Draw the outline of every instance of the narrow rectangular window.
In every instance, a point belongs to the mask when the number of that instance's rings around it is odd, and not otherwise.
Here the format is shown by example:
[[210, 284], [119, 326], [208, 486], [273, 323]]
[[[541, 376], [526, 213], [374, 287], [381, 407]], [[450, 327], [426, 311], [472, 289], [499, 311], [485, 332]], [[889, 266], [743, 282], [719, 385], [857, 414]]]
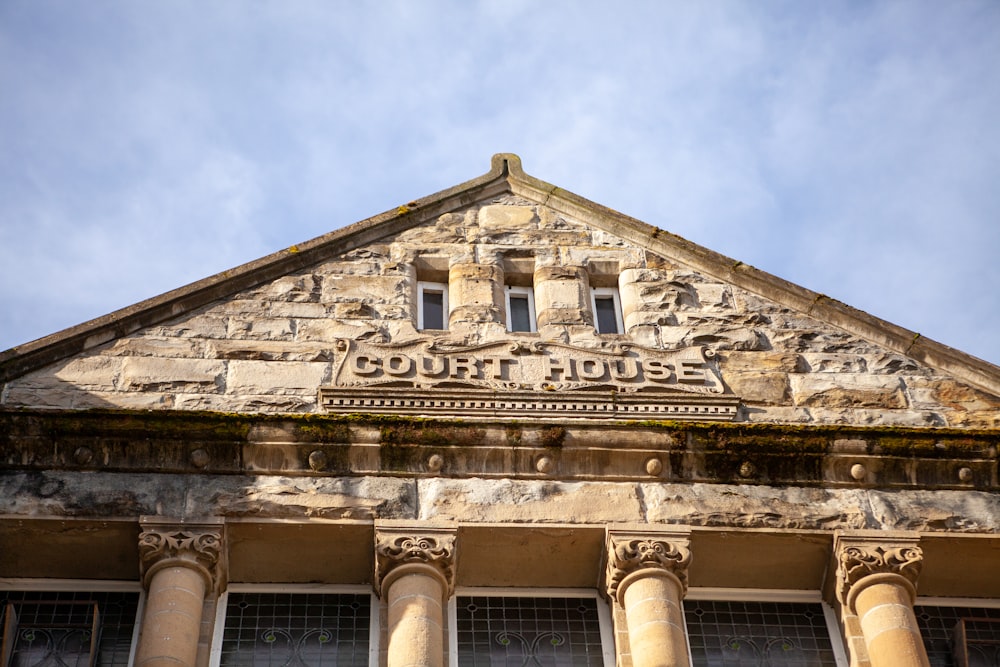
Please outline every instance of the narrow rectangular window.
[[96, 667], [124, 667], [131, 664], [131, 651], [139, 600], [138, 592], [52, 591], [0, 591], [0, 626], [3, 630], [4, 665], [16, 666], [49, 664], [74, 665], [92, 665]]
[[452, 662], [460, 667], [484, 664], [495, 665], [564, 665], [602, 667], [614, 666], [614, 653], [609, 614], [602, 601], [588, 592], [565, 596], [556, 591], [540, 596], [523, 589], [506, 592], [469, 591], [470, 595], [458, 594], [450, 604], [450, 614], [455, 629], [451, 644]]
[[617, 288], [592, 288], [591, 293], [595, 327], [599, 334], [621, 334], [624, 330], [619, 296]]
[[533, 291], [531, 287], [508, 286], [505, 290], [506, 300], [507, 330], [513, 332], [536, 332], [536, 322], [533, 295]]
[[448, 286], [443, 283], [424, 282], [420, 281], [418, 287], [417, 329], [422, 330], [442, 330], [447, 329], [448, 303]]
[[237, 590], [228, 592], [225, 607], [225, 620], [218, 652], [218, 664], [222, 666], [267, 665], [298, 665], [367, 667], [371, 662], [370, 640], [371, 632], [371, 593], [299, 593], [244, 591]]

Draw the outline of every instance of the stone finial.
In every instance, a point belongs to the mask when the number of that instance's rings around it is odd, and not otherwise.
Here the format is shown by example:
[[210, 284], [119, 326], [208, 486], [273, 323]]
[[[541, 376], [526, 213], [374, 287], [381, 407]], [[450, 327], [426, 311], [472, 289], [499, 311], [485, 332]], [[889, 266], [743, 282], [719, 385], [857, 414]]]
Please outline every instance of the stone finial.
[[608, 530], [607, 551], [608, 559], [606, 577], [609, 597], [621, 601], [619, 597], [624, 591], [623, 583], [630, 575], [647, 570], [666, 572], [677, 579], [683, 591], [687, 586], [687, 570], [691, 557], [689, 546], [689, 531], [680, 531], [632, 532]]
[[139, 542], [140, 567], [143, 583], [148, 587], [154, 573], [166, 567], [186, 567], [198, 571], [204, 578], [209, 590], [221, 590], [225, 577], [224, 527], [221, 522], [190, 524], [177, 521], [166, 521], [156, 518], [143, 518]]
[[[455, 554], [456, 532], [453, 528], [439, 528], [419, 527], [409, 528], [384, 527], [376, 529], [375, 542], [375, 587], [381, 596], [392, 580], [405, 571], [416, 569], [421, 569], [429, 573], [435, 573], [440, 579], [447, 597], [454, 591], [455, 574]], [[420, 566], [416, 568], [404, 566]]]
[[919, 536], [899, 533], [879, 535], [838, 535], [836, 540], [838, 599], [849, 608], [853, 610], [853, 603], [859, 591], [869, 584], [888, 581], [904, 586], [910, 592], [911, 602], [915, 601], [917, 580], [922, 567], [923, 553], [918, 545]]

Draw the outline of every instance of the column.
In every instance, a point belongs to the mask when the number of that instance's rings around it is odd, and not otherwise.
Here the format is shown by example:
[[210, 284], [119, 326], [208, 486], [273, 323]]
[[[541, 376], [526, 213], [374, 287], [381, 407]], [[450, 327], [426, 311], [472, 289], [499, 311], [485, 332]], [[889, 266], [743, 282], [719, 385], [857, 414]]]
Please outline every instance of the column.
[[404, 527], [377, 527], [375, 538], [375, 585], [380, 597], [386, 601], [388, 612], [388, 630], [387, 667], [441, 667], [444, 663], [444, 610], [446, 601], [454, 590], [454, 553], [456, 533], [452, 528]]
[[687, 568], [690, 561], [689, 531], [683, 530], [674, 531], [636, 532], [609, 530], [607, 544], [608, 564], [607, 569], [608, 595], [624, 612], [633, 667], [685, 667], [689, 664], [686, 634], [684, 626], [681, 605], [687, 582]]
[[495, 333], [501, 336], [503, 331], [504, 275], [502, 267], [491, 264], [465, 263], [452, 264], [449, 270], [449, 329], [457, 330], [484, 325], [495, 325]]
[[199, 643], [202, 633], [202, 614], [207, 592], [217, 593], [221, 585], [224, 558], [223, 547], [223, 526], [221, 522], [206, 524], [188, 524], [143, 518], [139, 543], [140, 563], [143, 581], [147, 594], [135, 663], [136, 667], [194, 667], [198, 659]]
[[[837, 535], [835, 547], [838, 561], [838, 597], [845, 612], [845, 625], [860, 627], [867, 656], [859, 655], [858, 647], [852, 646], [852, 664], [862, 664], [867, 661], [873, 667], [930, 667], [913, 608], [916, 597], [916, 583], [922, 564], [922, 554], [917, 537], [911, 534], [846, 534]], [[856, 626], [850, 617], [856, 615]]]
[[593, 327], [593, 318], [590, 305], [589, 278], [586, 270], [579, 266], [536, 266], [533, 278], [537, 323], [540, 331], [546, 327]]

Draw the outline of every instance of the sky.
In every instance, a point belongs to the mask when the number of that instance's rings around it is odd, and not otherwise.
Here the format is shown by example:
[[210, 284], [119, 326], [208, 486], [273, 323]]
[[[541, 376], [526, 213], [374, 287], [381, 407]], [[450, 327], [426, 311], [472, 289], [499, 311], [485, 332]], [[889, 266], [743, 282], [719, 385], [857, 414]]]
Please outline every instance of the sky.
[[883, 2], [571, 1], [172, 1], [168, 2], [0, 0], [0, 326], [0, 351], [61, 330], [485, 174], [494, 152], [518, 153], [526, 173], [994, 364], [1000, 359], [1000, 2], [971, 0]]

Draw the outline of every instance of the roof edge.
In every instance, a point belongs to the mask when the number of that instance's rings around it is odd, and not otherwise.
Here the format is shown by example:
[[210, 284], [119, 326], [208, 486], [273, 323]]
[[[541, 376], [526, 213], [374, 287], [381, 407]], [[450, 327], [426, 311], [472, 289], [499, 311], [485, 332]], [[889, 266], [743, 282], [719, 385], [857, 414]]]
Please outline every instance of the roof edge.
[[787, 305], [835, 327], [951, 375], [985, 391], [1000, 396], [1000, 367], [729, 257], [524, 173], [520, 158], [511, 152], [492, 155], [490, 172], [473, 179], [228, 270], [0, 353], [0, 383], [208, 304], [213, 301], [322, 261], [322, 255], [346, 252], [416, 225], [484, 197], [505, 192], [521, 195], [656, 252], [671, 256], [710, 276]]
[[1000, 367], [836, 300], [694, 243], [677, 235], [609, 208], [525, 174], [518, 162], [511, 162], [511, 184], [513, 193], [533, 199], [547, 206], [656, 252], [675, 258], [708, 275], [797, 309], [808, 315], [863, 339], [914, 359], [934, 369], [945, 372], [980, 389], [1000, 396]]
[[478, 198], [509, 191], [508, 177], [512, 172], [522, 174], [519, 156], [511, 154], [497, 154], [492, 157], [490, 172], [447, 189], [397, 206], [384, 212], [287, 248], [46, 336], [0, 352], [0, 383], [32, 371], [191, 311], [217, 300], [321, 261], [324, 255], [342, 253], [366, 245], [386, 236], [407, 229]]

